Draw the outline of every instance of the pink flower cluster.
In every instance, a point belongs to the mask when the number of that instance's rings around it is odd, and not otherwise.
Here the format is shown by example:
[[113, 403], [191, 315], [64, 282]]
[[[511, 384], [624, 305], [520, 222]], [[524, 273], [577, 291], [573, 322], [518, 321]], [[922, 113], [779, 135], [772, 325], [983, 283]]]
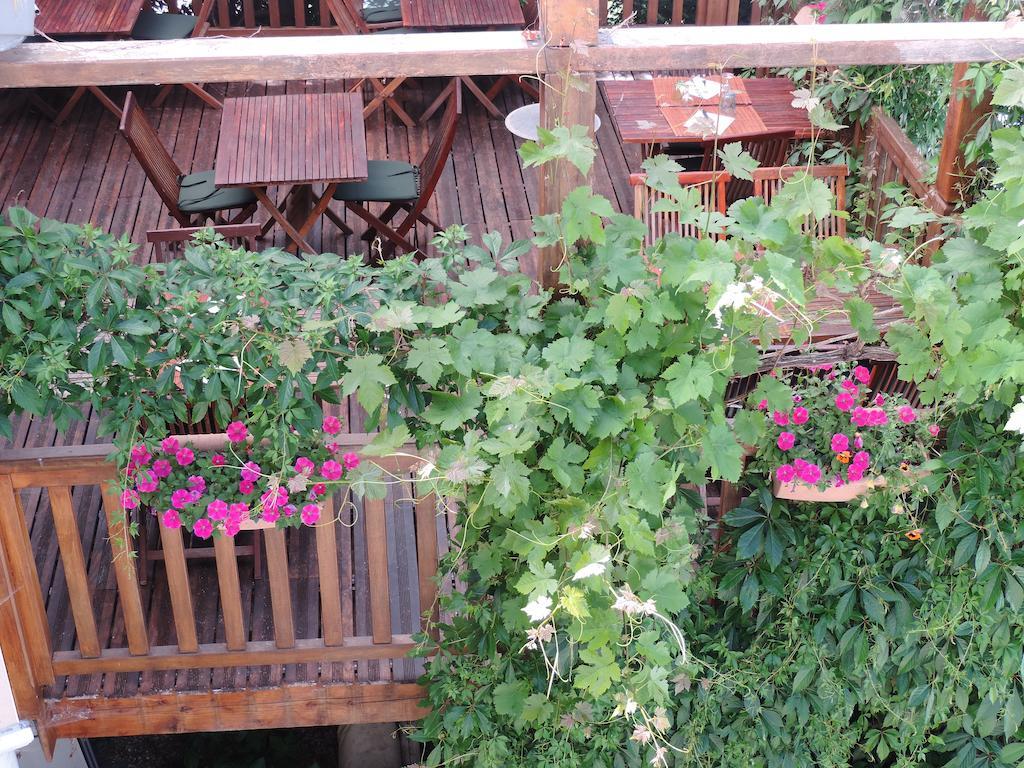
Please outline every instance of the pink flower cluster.
[[308, 455], [301, 455], [294, 462], [294, 478], [268, 477], [252, 456], [259, 451], [258, 440], [254, 448], [250, 430], [243, 421], [233, 421], [226, 430], [232, 456], [237, 449], [249, 453], [249, 460], [232, 459], [224, 453], [213, 453], [204, 467], [198, 469], [196, 453], [172, 436], [159, 442], [159, 456], [155, 459], [148, 446], [141, 444], [131, 447], [126, 475], [135, 485], [122, 490], [121, 503], [126, 510], [142, 506], [159, 511], [160, 523], [172, 529], [184, 527], [205, 540], [217, 531], [232, 537], [251, 519], [287, 525], [314, 525], [320, 520], [322, 499], [328, 492], [328, 482], [342, 479], [344, 474], [360, 466], [360, 456], [351, 452], [339, 455], [340, 444], [322, 439], [338, 434], [343, 426], [336, 416], [324, 416], [320, 438], [310, 441]]

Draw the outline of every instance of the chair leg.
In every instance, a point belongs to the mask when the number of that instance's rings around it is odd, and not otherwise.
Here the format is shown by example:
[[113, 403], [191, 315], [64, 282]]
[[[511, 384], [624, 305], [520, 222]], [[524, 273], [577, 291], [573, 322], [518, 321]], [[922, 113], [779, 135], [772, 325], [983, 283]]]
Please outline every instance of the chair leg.
[[219, 109], [223, 109], [223, 103], [199, 85], [191, 83], [182, 83], [183, 87], [195, 95], [207, 104], [214, 108]]
[[385, 246], [385, 252], [392, 252], [396, 246], [410, 253], [414, 252], [416, 249], [403, 234], [386, 224], [359, 203], [351, 202], [346, 202], [346, 207], [376, 230], [393, 245]]
[[[401, 207], [399, 203], [390, 203], [380, 215], [379, 218], [381, 221], [386, 223], [390, 221]], [[361, 234], [361, 239], [368, 242], [378, 235], [376, 231], [372, 226]]]
[[85, 86], [80, 86], [75, 89], [65, 106], [60, 110], [54, 119], [54, 123], [58, 125], [62, 124], [72, 112], [74, 108], [84, 95], [87, 90]]
[[327, 218], [339, 228], [345, 236], [353, 235], [353, 231], [335, 211], [328, 207], [324, 212]]
[[153, 101], [151, 106], [155, 107], [159, 107], [164, 103], [171, 93], [174, 87], [174, 84], [169, 84], [161, 87], [161, 88], [156, 97]]

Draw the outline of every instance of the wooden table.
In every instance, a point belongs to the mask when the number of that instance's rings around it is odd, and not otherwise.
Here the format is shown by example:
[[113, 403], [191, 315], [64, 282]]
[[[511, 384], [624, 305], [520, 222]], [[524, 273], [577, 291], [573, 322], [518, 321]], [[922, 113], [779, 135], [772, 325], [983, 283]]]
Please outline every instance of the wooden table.
[[57, 37], [125, 37], [129, 36], [147, 0], [37, 0], [36, 29], [48, 36]]
[[[526, 24], [520, 0], [400, 0], [404, 27], [432, 30], [469, 29], [494, 30], [504, 28], [523, 29]], [[507, 75], [502, 75], [485, 93], [470, 76], [456, 76], [451, 81], [453, 86], [464, 85], [493, 116], [500, 119], [504, 117], [493, 101], [505, 86], [516, 81]], [[446, 88], [431, 104], [420, 118], [420, 124], [425, 123], [445, 102], [450, 89]]]
[[[615, 80], [601, 82], [612, 121], [622, 142], [648, 145], [686, 141], [700, 142], [701, 138], [677, 134], [670, 125], [655, 96], [654, 80]], [[810, 138], [812, 127], [806, 109], [792, 107], [794, 84], [787, 78], [744, 78], [743, 83], [750, 98], [750, 105], [757, 113], [767, 132], [795, 130], [797, 138]], [[671, 79], [680, 80], [685, 78], [677, 77]]]
[[[35, 22], [36, 29], [48, 37], [63, 39], [119, 39], [129, 37], [147, 0], [37, 0], [38, 11]], [[54, 117], [55, 123], [60, 124], [66, 119], [86, 91], [90, 92], [110, 111], [120, 119], [121, 110], [97, 85], [78, 86], [65, 105]], [[38, 100], [34, 100], [36, 104], [52, 115], [53, 111]]]
[[[366, 180], [368, 174], [362, 99], [354, 93], [329, 93], [230, 98], [225, 100], [216, 159], [214, 183], [220, 187], [250, 187], [271, 218], [262, 229], [264, 234], [277, 222], [296, 246], [307, 252], [313, 252], [304, 236], [327, 208], [338, 182]], [[293, 206], [292, 219], [304, 216], [301, 221], [291, 221], [285, 214], [289, 196], [297, 198], [308, 192], [312, 198], [312, 184], [326, 185], [307, 214]], [[267, 194], [269, 185], [288, 188], [278, 205]]]

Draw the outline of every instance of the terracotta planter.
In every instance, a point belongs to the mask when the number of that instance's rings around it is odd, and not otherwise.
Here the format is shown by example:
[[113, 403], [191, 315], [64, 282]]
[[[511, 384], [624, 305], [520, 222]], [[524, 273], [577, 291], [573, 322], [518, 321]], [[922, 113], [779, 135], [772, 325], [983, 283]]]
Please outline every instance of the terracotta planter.
[[859, 481], [825, 489], [820, 489], [797, 480], [784, 484], [777, 477], [773, 483], [773, 493], [776, 498], [805, 502], [838, 503], [848, 502], [865, 494], [876, 486], [876, 478], [865, 478]]

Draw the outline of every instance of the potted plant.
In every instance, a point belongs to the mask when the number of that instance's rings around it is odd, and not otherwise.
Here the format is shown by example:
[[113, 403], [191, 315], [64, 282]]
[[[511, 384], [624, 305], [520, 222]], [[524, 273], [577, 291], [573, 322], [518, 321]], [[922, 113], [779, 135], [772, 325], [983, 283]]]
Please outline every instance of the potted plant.
[[0, 51], [18, 46], [25, 38], [34, 34], [34, 28], [36, 5], [32, 0], [0, 0]]
[[846, 502], [891, 483], [911, 483], [920, 473], [920, 466], [927, 457], [926, 447], [939, 433], [938, 425], [928, 423], [923, 411], [916, 409], [900, 395], [875, 394], [869, 398], [871, 372], [862, 365], [824, 364], [803, 369], [794, 375], [792, 382], [793, 398], [792, 408], [785, 410], [770, 409], [766, 400], [761, 400], [756, 407], [766, 413], [768, 425], [756, 448], [757, 461], [771, 477], [775, 496], [784, 499], [819, 502]]

